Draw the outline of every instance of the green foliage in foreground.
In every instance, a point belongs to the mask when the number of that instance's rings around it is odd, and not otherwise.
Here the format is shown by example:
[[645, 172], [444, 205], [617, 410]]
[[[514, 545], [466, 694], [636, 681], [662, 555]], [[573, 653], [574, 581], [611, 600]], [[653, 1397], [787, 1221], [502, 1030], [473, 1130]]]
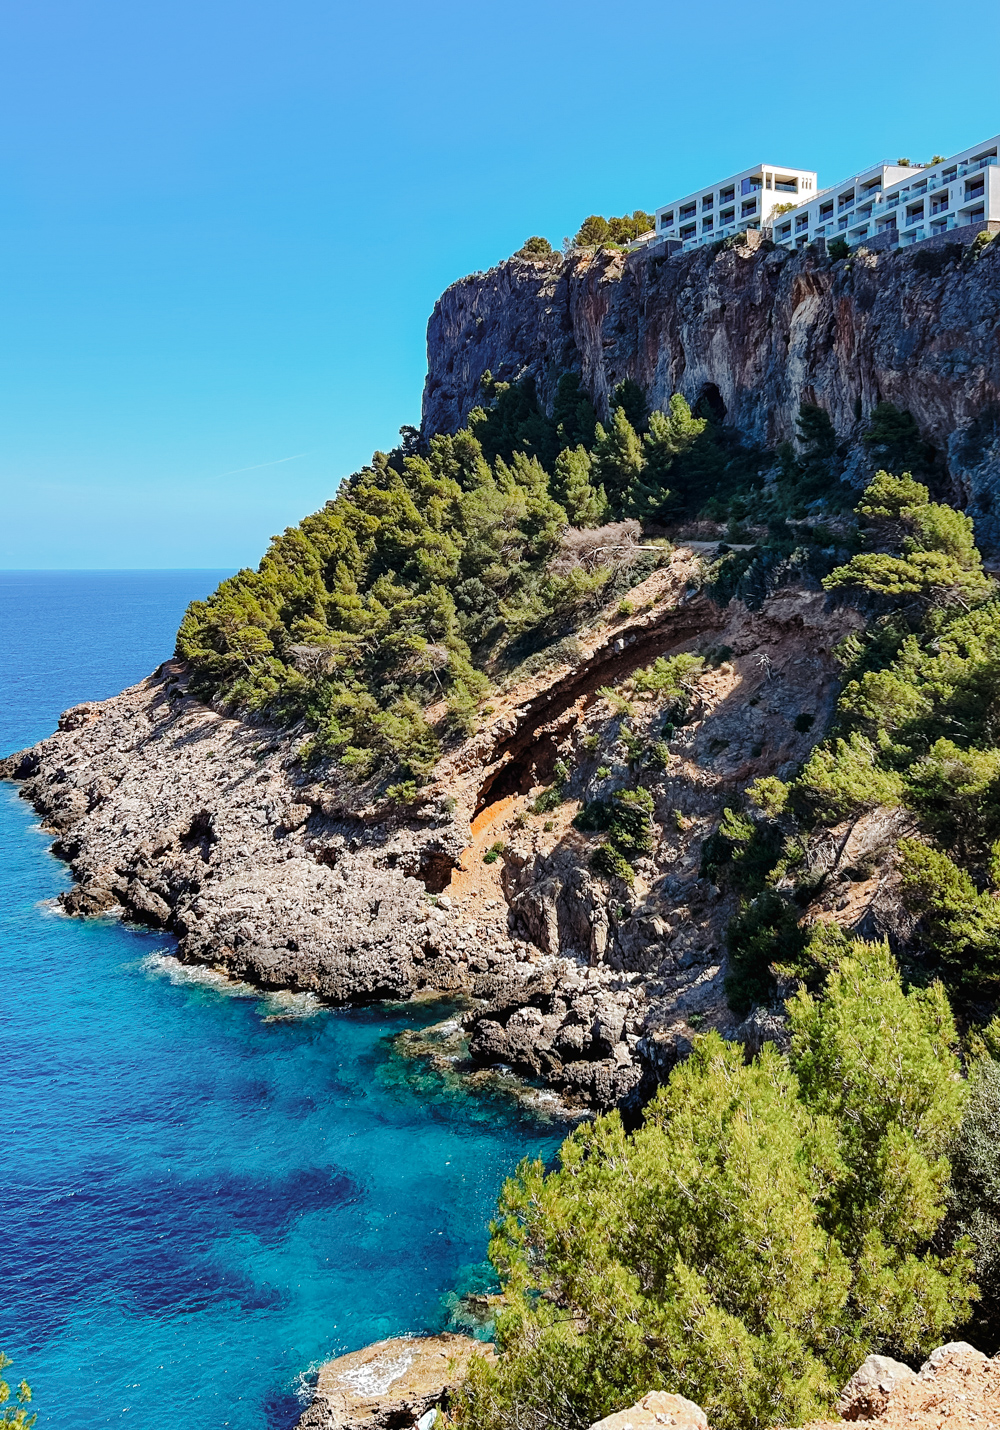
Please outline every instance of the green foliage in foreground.
[[984, 1047], [970, 1069], [966, 1107], [959, 1135], [951, 1150], [952, 1179], [949, 1234], [969, 1236], [975, 1245], [975, 1275], [982, 1292], [967, 1331], [976, 1346], [992, 1356], [1000, 1349], [1000, 1068], [998, 1038], [999, 1028], [995, 1019], [986, 1031], [992, 1054]]
[[790, 1063], [768, 1045], [754, 1062], [713, 1034], [701, 1039], [647, 1108], [644, 1125], [629, 1137], [615, 1113], [574, 1132], [562, 1146], [559, 1169], [546, 1175], [540, 1162], [524, 1162], [503, 1192], [490, 1253], [508, 1299], [498, 1324], [499, 1364], [476, 1363], [463, 1399], [462, 1424], [472, 1430], [580, 1428], [658, 1387], [681, 1393], [700, 1403], [719, 1430], [801, 1423], [827, 1409], [838, 1388], [871, 1349], [904, 1356], [923, 1353], [966, 1316], [974, 1291], [967, 1243], [942, 1259], [928, 1247], [945, 1213], [949, 1165], [944, 1153], [960, 1126], [964, 1092], [954, 1055], [955, 1028], [941, 987], [905, 993], [887, 946], [855, 943], [819, 999], [803, 993], [789, 1004], [794, 1037]]
[[11, 1391], [8, 1383], [2, 1379], [2, 1372], [13, 1362], [0, 1350], [0, 1427], [10, 1427], [10, 1430], [29, 1430], [35, 1423], [37, 1418], [35, 1414], [28, 1414], [27, 1406], [31, 1403], [32, 1394], [30, 1386], [22, 1380], [16, 1390], [16, 1405], [9, 1404]]

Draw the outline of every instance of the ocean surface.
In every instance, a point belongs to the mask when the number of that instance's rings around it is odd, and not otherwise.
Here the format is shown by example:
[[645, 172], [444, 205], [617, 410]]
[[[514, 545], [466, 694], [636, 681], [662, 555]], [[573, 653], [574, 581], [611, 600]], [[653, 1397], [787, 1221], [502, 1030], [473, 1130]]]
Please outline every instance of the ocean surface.
[[[176, 962], [170, 938], [108, 920], [74, 921], [57, 914], [52, 900], [70, 882], [33, 813], [10, 784], [0, 784], [0, 1056], [4, 1145], [0, 1175], [0, 1347], [15, 1359], [9, 1376], [31, 1382], [39, 1425], [77, 1430], [122, 1423], [149, 1430], [188, 1424], [202, 1430], [282, 1430], [294, 1423], [308, 1394], [308, 1375], [322, 1359], [388, 1335], [444, 1328], [461, 1291], [487, 1288], [486, 1225], [502, 1181], [523, 1154], [550, 1157], [565, 1131], [500, 1091], [488, 1097], [397, 1053], [394, 1036], [449, 1016], [442, 1005], [333, 1011], [304, 996], [264, 996]], [[186, 601], [206, 595], [226, 572], [0, 573], [0, 752], [9, 753], [51, 732], [61, 710], [84, 699], [103, 698], [140, 679], [169, 654]]]

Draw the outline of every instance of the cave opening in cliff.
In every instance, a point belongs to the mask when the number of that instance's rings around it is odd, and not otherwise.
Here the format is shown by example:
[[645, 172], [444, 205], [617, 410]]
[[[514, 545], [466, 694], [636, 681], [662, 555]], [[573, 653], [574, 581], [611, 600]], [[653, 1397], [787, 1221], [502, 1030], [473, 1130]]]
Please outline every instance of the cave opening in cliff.
[[709, 417], [712, 422], [722, 425], [725, 421], [727, 409], [718, 386], [713, 383], [704, 383], [694, 408], [699, 415]]

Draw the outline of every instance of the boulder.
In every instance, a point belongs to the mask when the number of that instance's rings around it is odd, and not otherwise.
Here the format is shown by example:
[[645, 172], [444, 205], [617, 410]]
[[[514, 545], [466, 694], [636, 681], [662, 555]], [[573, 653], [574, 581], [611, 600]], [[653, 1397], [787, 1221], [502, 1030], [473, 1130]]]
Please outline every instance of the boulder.
[[402, 1337], [384, 1340], [321, 1365], [314, 1400], [298, 1423], [298, 1430], [396, 1430], [417, 1425], [435, 1407], [447, 1408], [451, 1396], [466, 1378], [470, 1359], [476, 1353], [493, 1360], [493, 1346], [456, 1333], [425, 1337]]
[[870, 1354], [844, 1387], [837, 1405], [838, 1412], [844, 1420], [870, 1419], [879, 1415], [886, 1407], [890, 1394], [899, 1384], [916, 1379], [916, 1374], [909, 1366], [886, 1356]]
[[705, 1413], [698, 1405], [681, 1395], [654, 1390], [633, 1406], [613, 1414], [592, 1425], [590, 1430], [655, 1430], [659, 1427], [675, 1427], [679, 1430], [707, 1430], [708, 1422]]

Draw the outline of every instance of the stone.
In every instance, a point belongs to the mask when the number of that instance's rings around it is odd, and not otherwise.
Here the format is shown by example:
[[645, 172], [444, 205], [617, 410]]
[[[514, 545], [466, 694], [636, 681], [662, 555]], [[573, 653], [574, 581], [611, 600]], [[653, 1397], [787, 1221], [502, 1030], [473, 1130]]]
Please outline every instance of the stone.
[[648, 1394], [634, 1406], [608, 1416], [591, 1426], [589, 1430], [655, 1430], [659, 1427], [674, 1427], [678, 1430], [708, 1430], [708, 1422], [704, 1411], [695, 1403], [681, 1395], [659, 1391], [655, 1391]]
[[817, 393], [853, 463], [855, 485], [864, 486], [874, 473], [854, 410], [858, 400], [867, 414], [881, 398], [913, 413], [923, 438], [938, 450], [946, 489], [967, 493], [979, 540], [1000, 547], [1000, 344], [1000, 243], [991, 243], [975, 264], [958, 264], [946, 281], [915, 269], [906, 251], [854, 260], [850, 272], [808, 254], [770, 253], [749, 247], [706, 261], [704, 249], [654, 262], [644, 255], [573, 253], [543, 270], [511, 260], [453, 283], [436, 303], [427, 328], [428, 369], [423, 398], [422, 434], [457, 431], [481, 399], [481, 373], [533, 380], [541, 405], [549, 412], [562, 370], [584, 372], [601, 420], [607, 420], [609, 395], [623, 378], [638, 382], [652, 408], [665, 410], [675, 388], [693, 405], [709, 392], [724, 406], [726, 421], [766, 449], [794, 440], [802, 392]]
[[320, 1367], [313, 1401], [299, 1421], [299, 1430], [389, 1430], [414, 1425], [435, 1407], [447, 1408], [451, 1396], [464, 1380], [473, 1354], [493, 1360], [493, 1346], [462, 1335], [443, 1334], [429, 1337], [400, 1337], [382, 1341], [325, 1363]]
[[892, 1390], [899, 1384], [916, 1378], [916, 1374], [909, 1366], [886, 1356], [871, 1354], [864, 1361], [844, 1387], [837, 1404], [838, 1412], [844, 1420], [858, 1420], [875, 1418], [885, 1407]]

